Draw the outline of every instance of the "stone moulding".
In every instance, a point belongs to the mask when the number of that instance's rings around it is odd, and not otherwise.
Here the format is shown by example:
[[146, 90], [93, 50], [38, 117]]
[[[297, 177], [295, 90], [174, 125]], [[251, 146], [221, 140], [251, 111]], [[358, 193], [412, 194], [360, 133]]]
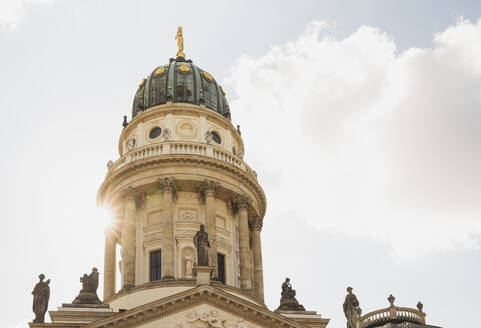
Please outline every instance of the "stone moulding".
[[105, 194], [114, 182], [126, 175], [138, 170], [164, 164], [180, 163], [184, 164], [185, 163], [199, 165], [203, 165], [220, 169], [225, 171], [239, 178], [251, 188], [259, 198], [260, 212], [260, 216], [263, 217], [266, 209], [266, 198], [264, 193], [257, 181], [256, 181], [244, 171], [234, 166], [212, 158], [190, 155], [162, 155], [147, 158], [129, 163], [118, 170], [107, 176], [98, 193], [97, 198], [98, 205], [102, 204]]
[[201, 304], [207, 304], [220, 309], [246, 321], [250, 323], [265, 327], [276, 328], [306, 328], [307, 326], [285, 317], [270, 311], [264, 307], [254, 304], [210, 286], [203, 286], [180, 293], [118, 314], [113, 317], [95, 322], [85, 326], [85, 328], [130, 328], [145, 324], [179, 312], [184, 311]]

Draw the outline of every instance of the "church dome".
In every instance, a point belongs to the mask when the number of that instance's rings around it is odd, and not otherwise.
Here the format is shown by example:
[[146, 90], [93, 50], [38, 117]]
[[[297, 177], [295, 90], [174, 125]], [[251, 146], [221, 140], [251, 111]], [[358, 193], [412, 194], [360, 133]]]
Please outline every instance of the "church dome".
[[230, 110], [223, 90], [210, 73], [193, 64], [191, 60], [187, 60], [182, 57], [171, 58], [169, 64], [157, 67], [147, 78], [143, 79], [139, 86], [134, 98], [132, 110], [132, 117], [135, 117], [138, 111], [142, 111], [157, 105], [164, 104], [168, 102], [182, 102], [200, 105], [203, 104], [207, 108], [215, 111], [230, 120]]

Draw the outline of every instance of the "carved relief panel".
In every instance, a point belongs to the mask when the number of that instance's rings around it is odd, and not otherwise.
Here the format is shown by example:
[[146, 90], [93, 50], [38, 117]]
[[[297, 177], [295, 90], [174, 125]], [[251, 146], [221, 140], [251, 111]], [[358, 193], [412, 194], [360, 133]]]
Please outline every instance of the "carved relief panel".
[[185, 222], [196, 222], [197, 220], [197, 210], [195, 209], [180, 209], [179, 212], [179, 220]]
[[256, 327], [241, 318], [221, 312], [215, 309], [209, 309], [211, 310], [200, 311], [192, 310], [188, 312], [185, 316], [184, 320], [178, 323], [176, 327], [179, 328], [190, 328], [194, 327], [203, 328], [251, 328]]

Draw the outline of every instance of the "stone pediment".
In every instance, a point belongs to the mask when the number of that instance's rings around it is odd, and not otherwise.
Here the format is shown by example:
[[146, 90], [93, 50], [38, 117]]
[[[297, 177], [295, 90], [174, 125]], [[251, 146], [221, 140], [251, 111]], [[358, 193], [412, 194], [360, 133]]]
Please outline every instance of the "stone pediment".
[[[119, 313], [109, 318], [88, 324], [85, 328], [132, 328], [136, 327], [151, 328], [163, 327], [170, 328], [256, 328], [260, 327], [283, 328], [306, 328], [310, 326], [268, 310], [264, 305], [260, 305], [236, 296], [212, 286], [201, 286]], [[327, 325], [328, 319], [320, 319], [325, 320]]]
[[175, 238], [179, 241], [182, 240], [187, 240], [193, 242], [193, 239], [196, 233], [196, 230], [189, 230], [187, 231], [183, 231], [177, 234]]

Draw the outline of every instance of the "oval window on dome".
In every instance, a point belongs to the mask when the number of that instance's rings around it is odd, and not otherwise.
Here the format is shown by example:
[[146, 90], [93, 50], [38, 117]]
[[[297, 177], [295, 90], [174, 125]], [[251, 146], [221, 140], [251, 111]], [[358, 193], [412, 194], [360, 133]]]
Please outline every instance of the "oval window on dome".
[[213, 131], [211, 132], [212, 134], [212, 140], [218, 144], [219, 144], [223, 143], [221, 141], [221, 139], [218, 133]]
[[155, 127], [150, 131], [149, 136], [150, 139], [154, 139], [160, 136], [162, 131], [160, 127]]

